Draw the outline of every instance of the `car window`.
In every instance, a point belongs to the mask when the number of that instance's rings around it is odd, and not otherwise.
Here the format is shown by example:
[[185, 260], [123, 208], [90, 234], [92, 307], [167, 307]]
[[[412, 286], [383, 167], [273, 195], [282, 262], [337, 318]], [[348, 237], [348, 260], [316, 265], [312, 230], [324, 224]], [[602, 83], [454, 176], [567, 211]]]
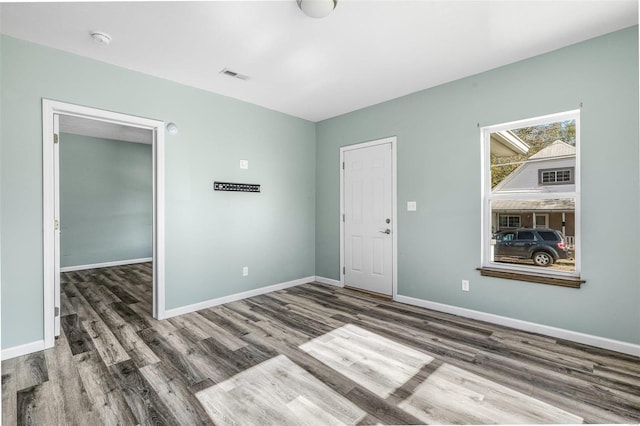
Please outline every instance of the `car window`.
[[518, 232], [518, 240], [534, 240], [534, 236], [533, 232], [529, 231], [521, 231], [523, 232]]
[[552, 231], [538, 231], [538, 233], [543, 240], [548, 241], [556, 241], [560, 240], [558, 234]]

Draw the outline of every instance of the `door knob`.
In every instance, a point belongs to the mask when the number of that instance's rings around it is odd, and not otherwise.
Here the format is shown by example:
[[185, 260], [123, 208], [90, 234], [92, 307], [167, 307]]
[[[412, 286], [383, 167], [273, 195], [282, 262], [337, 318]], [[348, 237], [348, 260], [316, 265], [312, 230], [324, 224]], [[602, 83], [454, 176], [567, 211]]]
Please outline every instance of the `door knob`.
[[390, 229], [387, 229], [379, 231], [380, 233], [389, 234], [391, 233], [391, 230]]

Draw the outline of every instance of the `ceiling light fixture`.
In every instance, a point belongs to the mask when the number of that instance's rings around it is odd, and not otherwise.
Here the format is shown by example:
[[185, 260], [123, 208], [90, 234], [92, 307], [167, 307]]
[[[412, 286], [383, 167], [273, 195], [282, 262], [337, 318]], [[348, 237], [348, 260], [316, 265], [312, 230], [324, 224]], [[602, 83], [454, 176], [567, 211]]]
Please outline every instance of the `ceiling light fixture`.
[[297, 3], [300, 9], [308, 16], [314, 18], [322, 18], [326, 17], [332, 13], [335, 8], [337, 4], [337, 0], [297, 0]]
[[99, 31], [92, 31], [90, 34], [93, 40], [98, 43], [105, 45], [109, 45], [112, 39], [110, 35], [106, 33]]
[[176, 135], [178, 132], [178, 128], [176, 124], [172, 122], [171, 122], [166, 125], [167, 132], [171, 135]]

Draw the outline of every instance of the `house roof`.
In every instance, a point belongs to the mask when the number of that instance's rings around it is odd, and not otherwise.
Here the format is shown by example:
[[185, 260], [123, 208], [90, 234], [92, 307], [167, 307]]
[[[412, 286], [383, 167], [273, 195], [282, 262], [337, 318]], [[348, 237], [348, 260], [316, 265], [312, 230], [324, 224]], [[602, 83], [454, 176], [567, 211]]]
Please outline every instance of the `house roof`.
[[558, 157], [576, 155], [576, 147], [565, 142], [560, 140], [556, 140], [551, 144], [538, 152], [529, 158], [529, 160], [550, 158], [554, 157]]
[[496, 212], [517, 211], [521, 212], [528, 211], [535, 211], [539, 213], [546, 212], [550, 212], [575, 211], [575, 201], [572, 199], [542, 199], [540, 200], [494, 200], [492, 203], [492, 211]]
[[[572, 159], [575, 163], [576, 147], [560, 140], [557, 140], [552, 143], [527, 159], [501, 181], [492, 191], [494, 193], [499, 193], [510, 187], [511, 183], [521, 174], [533, 168], [539, 169], [546, 160], [553, 164], [554, 159]], [[548, 186], [546, 189], [538, 188], [538, 192], [549, 192]], [[536, 186], [527, 186], [529, 190], [533, 191]]]
[[506, 130], [491, 133], [490, 140], [491, 145], [490, 148], [491, 154], [500, 157], [509, 157], [520, 154], [526, 154], [529, 150], [530, 147], [516, 135], [510, 131]]

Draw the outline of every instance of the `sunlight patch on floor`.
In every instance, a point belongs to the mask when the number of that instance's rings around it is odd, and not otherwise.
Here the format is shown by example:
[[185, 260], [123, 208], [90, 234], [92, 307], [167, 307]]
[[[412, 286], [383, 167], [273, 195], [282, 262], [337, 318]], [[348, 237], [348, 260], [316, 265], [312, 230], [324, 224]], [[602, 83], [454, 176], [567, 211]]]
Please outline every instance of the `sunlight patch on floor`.
[[240, 373], [221, 383], [196, 393], [196, 396], [214, 422], [221, 425], [268, 424], [291, 425], [332, 425], [355, 424], [367, 415], [364, 411], [317, 379], [282, 354]]
[[584, 422], [582, 418], [516, 391], [449, 364], [443, 364], [415, 389], [412, 395], [399, 405], [403, 410], [428, 424], [456, 424], [460, 423], [487, 424], [529, 424], [542, 423], [561, 424], [566, 423], [575, 424]]
[[356, 326], [348, 324], [299, 346], [303, 350], [328, 366], [382, 398], [386, 398], [393, 392], [404, 384], [420, 371], [422, 367], [432, 361], [433, 357]]

